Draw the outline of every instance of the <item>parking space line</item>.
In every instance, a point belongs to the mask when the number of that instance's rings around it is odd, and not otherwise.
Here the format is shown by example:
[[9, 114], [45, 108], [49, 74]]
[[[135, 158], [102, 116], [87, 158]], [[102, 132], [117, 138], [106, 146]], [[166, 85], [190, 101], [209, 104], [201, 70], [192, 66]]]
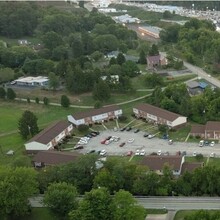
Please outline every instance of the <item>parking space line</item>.
[[116, 121], [116, 126], [119, 130], [119, 126], [117, 118], [115, 121]]
[[190, 133], [189, 133], [186, 138], [185, 141], [186, 142], [187, 142], [189, 137], [190, 137]]
[[136, 120], [138, 119], [133, 119], [133, 120], [129, 122], [129, 123], [124, 126], [125, 127], [126, 127], [132, 123]]
[[102, 126], [107, 130], [109, 129], [102, 123]]
[[147, 127], [147, 128], [143, 130], [147, 130], [150, 129], [150, 130], [154, 128], [156, 128], [155, 124], [154, 126]]
[[133, 159], [134, 155], [132, 155], [129, 160], [129, 162]]
[[95, 130], [91, 128], [88, 129], [95, 132]]

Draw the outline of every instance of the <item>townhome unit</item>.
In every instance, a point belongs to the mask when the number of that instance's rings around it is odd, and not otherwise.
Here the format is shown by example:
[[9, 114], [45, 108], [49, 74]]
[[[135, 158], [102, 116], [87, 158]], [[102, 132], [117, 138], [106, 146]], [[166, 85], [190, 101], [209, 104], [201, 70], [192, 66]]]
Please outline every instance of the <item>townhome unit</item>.
[[75, 113], [72, 115], [68, 115], [68, 121], [75, 125], [76, 126], [78, 126], [82, 124], [87, 124], [85, 125], [93, 124], [97, 122], [103, 122], [103, 121], [117, 118], [122, 115], [122, 109], [118, 107], [120, 106], [114, 105], [110, 105], [112, 106], [108, 106], [97, 109], [92, 109], [88, 111]]
[[182, 126], [185, 125], [187, 121], [187, 117], [165, 110], [155, 106], [149, 104], [141, 103], [142, 104], [138, 104], [134, 109], [133, 107], [133, 112], [137, 118], [143, 118], [150, 122], [153, 122], [157, 124], [162, 124], [166, 125], [170, 128], [177, 128]]
[[193, 136], [200, 136], [201, 138], [210, 139], [220, 140], [220, 122], [216, 121], [209, 121], [205, 124], [207, 125], [192, 125], [191, 132], [189, 133]]
[[154, 155], [148, 155], [150, 156], [145, 156], [141, 162], [141, 165], [147, 166], [150, 170], [155, 172], [160, 175], [164, 174], [163, 173], [163, 169], [165, 165], [169, 166], [172, 171], [173, 175], [177, 176], [181, 174], [181, 172], [182, 166], [185, 160], [184, 156], [175, 156], [177, 155], [168, 156], [160, 155], [162, 156]]
[[61, 140], [65, 138], [66, 136], [70, 135], [73, 129], [73, 125], [67, 121], [60, 121], [58, 122], [57, 122], [48, 127], [32, 138], [25, 144], [26, 151], [30, 153], [33, 153], [39, 151], [45, 150], [49, 150], [54, 149], [54, 146], [57, 146]]

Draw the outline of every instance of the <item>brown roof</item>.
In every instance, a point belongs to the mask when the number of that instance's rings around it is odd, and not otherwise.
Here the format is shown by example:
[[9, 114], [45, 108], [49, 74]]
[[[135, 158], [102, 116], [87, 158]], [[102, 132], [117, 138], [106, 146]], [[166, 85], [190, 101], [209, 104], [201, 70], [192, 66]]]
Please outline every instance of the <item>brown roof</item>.
[[40, 151], [34, 156], [33, 161], [34, 162], [40, 162], [45, 164], [46, 165], [53, 165], [65, 163], [71, 162], [76, 160], [80, 155], [81, 154], [66, 152], [54, 151], [50, 150], [48, 151]]
[[154, 56], [147, 56], [147, 58], [148, 62], [153, 63], [159, 63], [161, 58], [161, 56], [160, 55], [156, 55]]
[[190, 172], [192, 172], [197, 168], [201, 167], [205, 164], [202, 162], [185, 162], [182, 164], [182, 168], [181, 173], [182, 174], [187, 171]]
[[75, 120], [83, 119], [89, 117], [98, 115], [106, 113], [111, 112], [118, 110], [120, 110], [119, 106], [115, 105], [110, 105], [112, 106], [108, 106], [97, 109], [92, 109], [88, 111], [85, 112], [81, 112], [75, 113], [72, 115]]
[[208, 121], [206, 124], [205, 128], [207, 129], [205, 130], [214, 131], [220, 131], [220, 122], [216, 121]]
[[185, 117], [180, 115], [166, 110], [149, 104], [142, 103], [136, 106], [136, 108], [140, 110], [148, 113], [159, 117], [165, 119], [169, 121], [173, 121], [177, 119], [179, 117]]
[[43, 144], [47, 144], [63, 131], [71, 124], [67, 121], [61, 121], [57, 122], [48, 127], [39, 133], [27, 142], [29, 143], [35, 141]]
[[180, 170], [181, 166], [182, 156], [165, 156], [151, 155], [149, 156], [145, 156], [141, 162], [141, 164], [146, 166], [149, 167], [150, 170], [162, 170], [165, 164], [169, 164], [169, 166], [171, 166], [173, 170]]
[[205, 125], [192, 125], [191, 132], [189, 133], [196, 134], [204, 134], [205, 132]]

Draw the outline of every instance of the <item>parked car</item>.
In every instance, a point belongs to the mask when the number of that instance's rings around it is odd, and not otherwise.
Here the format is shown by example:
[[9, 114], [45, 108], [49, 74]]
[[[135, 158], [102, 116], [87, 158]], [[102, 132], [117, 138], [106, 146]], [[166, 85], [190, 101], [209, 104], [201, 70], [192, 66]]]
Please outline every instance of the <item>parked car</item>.
[[216, 144], [215, 143], [213, 140], [210, 144], [211, 148], [212, 147]]
[[127, 131], [129, 131], [133, 129], [131, 127], [127, 127], [126, 130]]
[[205, 146], [209, 146], [209, 141], [206, 140], [204, 143]]
[[172, 145], [173, 144], [173, 140], [171, 138], [168, 142], [169, 145]]
[[149, 134], [148, 137], [148, 139], [153, 139], [151, 138], [155, 137], [155, 135]]
[[135, 155], [138, 155], [136, 156], [140, 155], [140, 150], [136, 150]]
[[108, 145], [112, 142], [110, 140], [106, 140], [105, 143], [105, 145]]
[[169, 137], [169, 135], [168, 134], [164, 134], [162, 138], [163, 139], [167, 140]]
[[128, 151], [126, 155], [127, 156], [132, 156], [133, 152], [134, 151]]
[[120, 144], [119, 147], [123, 147], [126, 143], [124, 142]]
[[193, 152], [193, 155], [191, 156], [196, 157], [197, 156], [197, 152]]
[[119, 130], [122, 131], [122, 132], [126, 130], [126, 128], [124, 127]]
[[106, 150], [101, 150], [100, 153], [101, 156], [103, 156], [107, 154]]
[[91, 150], [87, 152], [87, 154], [91, 154], [97, 152], [95, 150]]
[[113, 137], [111, 136], [109, 136], [105, 139], [108, 140], [109, 140]]
[[129, 143], [133, 143], [134, 142], [134, 138], [132, 138], [127, 141]]
[[199, 145], [199, 147], [203, 147], [204, 145], [205, 140], [204, 142], [204, 140], [200, 140]]
[[159, 155], [159, 157], [162, 153], [162, 151], [160, 150], [158, 150], [157, 155]]
[[138, 133], [140, 130], [141, 129], [136, 129], [135, 128], [134, 133]]
[[210, 158], [214, 158], [216, 155], [213, 151], [210, 155]]
[[78, 145], [76, 146], [72, 149], [77, 150], [85, 148], [81, 145]]
[[96, 137], [98, 135], [96, 133], [92, 132], [89, 134], [93, 137]]
[[145, 150], [141, 150], [139, 155], [142, 156], [146, 155], [145, 154]]
[[107, 139], [103, 140], [99, 143], [104, 144], [105, 144], [106, 140]]
[[87, 134], [86, 137], [91, 138], [94, 136], [91, 134]]
[[101, 133], [99, 131], [94, 131], [91, 133], [96, 133], [94, 134], [98, 135]]
[[142, 136], [144, 137], [148, 137], [149, 135], [149, 133], [146, 133]]
[[167, 150], [165, 153], [164, 151], [164, 156], [168, 156], [169, 154], [169, 152]]

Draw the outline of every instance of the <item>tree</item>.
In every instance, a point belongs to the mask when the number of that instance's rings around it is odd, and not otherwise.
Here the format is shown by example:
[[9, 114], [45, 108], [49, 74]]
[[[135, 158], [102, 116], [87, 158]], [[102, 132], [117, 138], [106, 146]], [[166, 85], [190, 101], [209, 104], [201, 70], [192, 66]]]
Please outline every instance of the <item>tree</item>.
[[88, 125], [82, 124], [78, 126], [79, 133], [80, 132], [84, 132], [88, 131], [89, 127]]
[[139, 63], [142, 64], [146, 64], [146, 55], [144, 51], [142, 50], [141, 49], [139, 56]]
[[43, 100], [44, 105], [48, 105], [49, 103], [49, 99], [46, 97], [44, 97]]
[[149, 52], [149, 56], [154, 56], [159, 55], [159, 51], [157, 45], [156, 44], [152, 44], [152, 45]]
[[27, 214], [30, 209], [28, 198], [34, 195], [34, 193], [37, 193], [37, 181], [36, 179], [37, 175], [36, 171], [32, 168], [28, 168], [22, 167], [13, 168], [8, 166], [7, 167], [1, 166], [0, 169], [0, 208], [1, 212], [4, 218], [4, 216], [8, 215], [15, 218], [15, 217], [22, 216], [26, 214]]
[[7, 94], [6, 95], [8, 100], [14, 100], [16, 98], [16, 94], [13, 89], [9, 88], [7, 90]]
[[49, 87], [53, 89], [54, 90], [56, 90], [58, 88], [59, 84], [59, 79], [57, 75], [56, 77], [56, 74], [52, 72], [50, 73], [49, 74]]
[[125, 63], [126, 60], [123, 54], [121, 53], [119, 53], [116, 59], [117, 60], [117, 64], [122, 65], [124, 63]]
[[33, 136], [39, 132], [39, 131], [37, 123], [37, 119], [38, 120], [36, 116], [30, 111], [26, 111], [21, 115], [23, 116], [19, 119], [18, 126], [19, 132], [24, 139], [28, 139], [26, 138], [30, 135]]
[[48, 187], [46, 192], [45, 193], [43, 202], [52, 212], [61, 217], [63, 217], [67, 216], [69, 212], [76, 209], [78, 204], [77, 199], [77, 192], [76, 187], [70, 184], [68, 184], [64, 182], [59, 182], [61, 183], [53, 183]]
[[76, 211], [72, 211], [70, 214], [70, 220], [76, 220], [74, 219], [81, 220], [102, 220], [100, 219], [107, 220], [112, 220], [113, 218], [113, 212], [114, 210], [112, 206], [112, 199], [107, 189], [103, 188], [98, 188], [100, 189], [93, 189], [85, 194], [84, 199], [80, 202], [79, 207]]
[[2, 87], [0, 87], [0, 97], [1, 99], [5, 99], [6, 93], [5, 89]]
[[47, 48], [51, 50], [63, 44], [62, 37], [58, 34], [52, 31], [48, 32], [43, 36], [43, 39], [42, 39], [45, 46]]
[[140, 74], [140, 70], [135, 62], [134, 62], [130, 60], [126, 61], [126, 62], [122, 64], [122, 72], [124, 76], [133, 77], [138, 76]]
[[111, 97], [110, 90], [110, 89], [107, 83], [106, 84], [103, 80], [99, 80], [98, 83], [95, 84], [93, 91], [93, 96], [95, 100], [103, 101], [107, 100]]
[[100, 101], [96, 101], [94, 105], [94, 108], [97, 109], [102, 107], [102, 103]]
[[39, 104], [39, 98], [37, 96], [35, 99], [36, 104]]
[[169, 19], [173, 17], [172, 13], [170, 11], [166, 10], [165, 12], [164, 10], [163, 17], [165, 19]]
[[9, 68], [0, 68], [0, 82], [7, 82], [14, 79], [14, 77], [15, 73], [13, 69]]
[[61, 106], [67, 108], [68, 108], [70, 104], [70, 100], [69, 99], [66, 95], [62, 95], [61, 98]]
[[130, 193], [123, 190], [119, 190], [115, 195], [113, 199], [113, 205], [114, 203], [115, 210], [113, 213], [114, 217], [112, 218], [115, 220], [144, 220], [146, 217], [146, 213], [144, 207], [141, 206], [137, 204], [137, 202]]
[[152, 74], [147, 74], [145, 77], [144, 82], [145, 80], [145, 85], [149, 87], [149, 88], [153, 88], [157, 86], [162, 86], [164, 82], [163, 83], [163, 78], [158, 74], [154, 73]]

